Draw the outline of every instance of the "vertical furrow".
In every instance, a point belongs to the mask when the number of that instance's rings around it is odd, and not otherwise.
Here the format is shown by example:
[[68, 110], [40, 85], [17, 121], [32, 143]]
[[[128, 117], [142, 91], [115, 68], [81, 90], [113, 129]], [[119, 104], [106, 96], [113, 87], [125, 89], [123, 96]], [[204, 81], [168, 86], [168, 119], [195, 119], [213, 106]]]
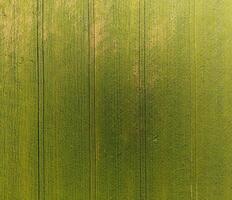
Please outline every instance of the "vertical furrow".
[[190, 34], [189, 40], [190, 52], [191, 74], [191, 105], [192, 109], [191, 116], [191, 200], [196, 200], [197, 198], [197, 181], [196, 168], [197, 163], [196, 158], [197, 160], [196, 153], [196, 144], [197, 124], [197, 73], [196, 52], [196, 16], [195, 9], [196, 5], [196, 0], [192, 1], [190, 0], [189, 2], [190, 30], [189, 32]]
[[37, 0], [37, 69], [38, 89], [38, 200], [40, 200], [44, 199], [44, 186], [45, 188], [44, 181], [44, 63], [43, 42], [43, 11], [44, 1], [42, 0]]
[[90, 171], [90, 181], [89, 186], [90, 200], [95, 200], [96, 198], [96, 147], [95, 126], [95, 31], [94, 10], [94, 0], [88, 0], [88, 27], [89, 47], [89, 141]]
[[139, 55], [139, 69], [140, 99], [140, 196], [141, 200], [145, 200], [146, 198], [146, 92], [145, 61], [145, 10], [145, 0], [140, 0], [139, 3]]

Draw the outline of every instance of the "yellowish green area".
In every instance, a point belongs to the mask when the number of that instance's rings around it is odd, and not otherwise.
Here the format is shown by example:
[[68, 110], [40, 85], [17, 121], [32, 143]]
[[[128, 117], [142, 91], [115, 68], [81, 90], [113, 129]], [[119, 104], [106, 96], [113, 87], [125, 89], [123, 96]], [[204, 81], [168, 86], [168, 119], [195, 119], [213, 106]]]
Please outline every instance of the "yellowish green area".
[[77, 0], [0, 0], [0, 200], [231, 200], [232, 192], [232, 35], [232, 0], [219, 1], [215, 0]]

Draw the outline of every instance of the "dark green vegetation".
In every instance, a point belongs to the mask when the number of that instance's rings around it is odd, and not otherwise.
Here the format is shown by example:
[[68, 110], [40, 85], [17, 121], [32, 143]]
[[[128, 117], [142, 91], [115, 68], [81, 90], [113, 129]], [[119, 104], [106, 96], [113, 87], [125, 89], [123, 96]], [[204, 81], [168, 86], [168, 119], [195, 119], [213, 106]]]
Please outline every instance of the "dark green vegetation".
[[232, 0], [166, 0], [26, 0], [0, 0], [0, 200], [231, 200], [232, 192], [232, 25]]

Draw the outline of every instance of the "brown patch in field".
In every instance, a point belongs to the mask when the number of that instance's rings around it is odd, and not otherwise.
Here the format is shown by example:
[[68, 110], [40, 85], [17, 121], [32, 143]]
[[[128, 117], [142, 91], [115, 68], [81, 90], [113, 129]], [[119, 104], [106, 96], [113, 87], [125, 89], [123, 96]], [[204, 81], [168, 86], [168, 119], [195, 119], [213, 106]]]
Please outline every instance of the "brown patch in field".
[[157, 46], [161, 48], [164, 48], [170, 40], [171, 40], [175, 33], [175, 23], [173, 22], [175, 18], [175, 17], [170, 18], [166, 17], [167, 18], [162, 18], [158, 20], [152, 25], [149, 28], [148, 32], [149, 36], [148, 37], [149, 39], [147, 43], [150, 47], [154, 47]]
[[101, 42], [103, 41], [104, 37], [104, 30], [105, 20], [102, 18], [98, 19], [94, 22], [96, 23], [91, 25], [94, 27], [92, 27], [94, 31], [95, 30], [94, 34], [95, 38], [95, 47], [98, 47]]
[[157, 80], [158, 79], [157, 74], [156, 75], [154, 71], [150, 73], [149, 74], [149, 78], [147, 78], [146, 83], [148, 88], [150, 89], [154, 88]]
[[137, 64], [133, 66], [132, 69], [133, 73], [132, 71], [133, 75], [133, 77], [135, 81], [135, 87], [138, 91], [140, 88], [140, 76], [139, 78], [140, 74], [139, 72], [140, 70], [139, 65]]

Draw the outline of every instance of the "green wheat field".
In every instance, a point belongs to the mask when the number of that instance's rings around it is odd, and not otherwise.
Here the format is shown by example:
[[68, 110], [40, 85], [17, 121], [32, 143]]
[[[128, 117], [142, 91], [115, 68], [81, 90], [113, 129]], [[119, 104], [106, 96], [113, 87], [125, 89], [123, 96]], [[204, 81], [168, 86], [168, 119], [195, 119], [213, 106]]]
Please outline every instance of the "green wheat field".
[[0, 200], [232, 200], [232, 0], [38, 0], [0, 0]]

